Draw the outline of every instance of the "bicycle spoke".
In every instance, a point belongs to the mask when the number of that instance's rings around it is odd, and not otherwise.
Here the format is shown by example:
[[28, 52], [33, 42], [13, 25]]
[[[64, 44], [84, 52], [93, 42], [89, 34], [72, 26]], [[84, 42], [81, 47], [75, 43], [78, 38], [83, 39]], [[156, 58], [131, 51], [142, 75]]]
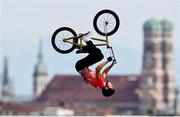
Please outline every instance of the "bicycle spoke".
[[62, 42], [59, 46], [59, 48], [61, 48], [63, 50], [69, 49], [69, 47], [70, 47], [68, 43], [66, 43]]
[[62, 41], [60, 44], [57, 44], [57, 47], [60, 48], [62, 47], [63, 43]]
[[63, 43], [61, 48], [63, 49], [65, 44]]
[[68, 36], [68, 32], [65, 32], [65, 38], [69, 37]]
[[112, 25], [108, 25], [108, 27], [114, 27]]
[[[65, 43], [63, 43], [63, 47], [62, 47], [63, 49], [65, 45]], [[64, 49], [64, 50], [65, 50], [66, 49]]]
[[115, 28], [114, 21], [116, 19], [113, 18], [112, 20], [112, 17], [109, 17], [108, 22], [108, 30], [109, 32], [113, 30], [114, 26]]
[[106, 22], [106, 17], [103, 17], [104, 23]]
[[114, 23], [109, 21], [109, 24], [113, 24]]
[[100, 20], [102, 21], [98, 22], [98, 27], [100, 25], [104, 25], [104, 21]]
[[102, 24], [98, 26], [101, 31], [104, 27], [104, 24]]
[[68, 49], [69, 48], [69, 44], [65, 43], [65, 45]]
[[105, 20], [103, 20], [99, 21], [103, 24], [105, 24]]
[[59, 36], [61, 40], [62, 42], [64, 38], [61, 36]]
[[108, 22], [109, 16], [109, 15], [108, 13], [105, 17], [106, 20], [104, 21]]
[[64, 38], [65, 37], [65, 33], [63, 31], [62, 33], [62, 37]]
[[107, 18], [108, 25], [110, 23], [111, 19], [110, 17], [108, 20]]
[[65, 43], [64, 42], [61, 42], [57, 45], [61, 45]]

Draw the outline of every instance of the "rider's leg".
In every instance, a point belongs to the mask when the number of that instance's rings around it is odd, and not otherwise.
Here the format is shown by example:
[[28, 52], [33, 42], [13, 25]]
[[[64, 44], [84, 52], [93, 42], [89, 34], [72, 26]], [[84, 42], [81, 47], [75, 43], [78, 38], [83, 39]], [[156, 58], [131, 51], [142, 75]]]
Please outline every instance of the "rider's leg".
[[96, 49], [100, 50], [91, 42], [93, 41], [87, 41], [86, 43], [87, 45], [82, 48], [82, 50], [88, 52], [88, 53], [92, 53], [93, 52], [94, 54], [94, 51], [98, 50]]
[[91, 32], [89, 31], [90, 32], [86, 33], [87, 34], [82, 37], [81, 36], [81, 40], [83, 40], [87, 45], [82, 47], [80, 50], [80, 47], [77, 47], [79, 50], [76, 51], [77, 55], [79, 53], [90, 53], [88, 51], [90, 50], [88, 46], [89, 45], [90, 46], [94, 46], [94, 48], [97, 48], [93, 45], [95, 44], [88, 44], [93, 42], [89, 42], [89, 37], [90, 39]]
[[102, 60], [104, 56], [103, 55], [101, 52], [101, 50], [97, 48], [96, 47], [92, 42], [93, 41], [88, 41], [86, 42], [87, 46], [86, 45], [83, 49], [89, 53], [89, 55], [82, 59], [78, 61], [77, 62], [75, 66], [77, 71], [83, 70], [84, 68], [92, 65]]
[[106, 68], [105, 69], [102, 73], [103, 77], [106, 77], [109, 71], [110, 71], [114, 64], [114, 62], [112, 62], [111, 65], [110, 65]]

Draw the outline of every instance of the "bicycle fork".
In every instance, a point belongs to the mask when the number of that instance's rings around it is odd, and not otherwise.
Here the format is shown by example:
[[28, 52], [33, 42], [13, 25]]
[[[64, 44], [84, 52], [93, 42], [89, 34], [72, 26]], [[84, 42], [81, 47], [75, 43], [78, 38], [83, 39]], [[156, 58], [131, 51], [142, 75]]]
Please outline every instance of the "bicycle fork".
[[117, 63], [114, 52], [112, 47], [109, 47], [110, 51], [110, 55], [112, 55], [112, 58], [113, 56], [115, 63], [114, 61], [115, 65]]

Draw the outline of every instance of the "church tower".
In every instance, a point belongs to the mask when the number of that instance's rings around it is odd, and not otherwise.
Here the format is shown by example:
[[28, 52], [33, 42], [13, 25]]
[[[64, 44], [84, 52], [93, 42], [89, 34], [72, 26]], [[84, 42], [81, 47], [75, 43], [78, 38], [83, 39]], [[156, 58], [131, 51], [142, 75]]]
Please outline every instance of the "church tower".
[[146, 21], [143, 28], [144, 30], [144, 46], [143, 65], [143, 69], [142, 73], [143, 79], [140, 87], [144, 90], [146, 90], [147, 95], [142, 96], [141, 103], [141, 110], [145, 113], [150, 110], [155, 113], [158, 110], [163, 110], [167, 108], [172, 108], [174, 104], [175, 98], [175, 86], [174, 75], [174, 71], [172, 63], [172, 25], [169, 21], [164, 20], [161, 22], [160, 22], [153, 19]]
[[46, 87], [48, 82], [48, 76], [45, 64], [44, 65], [42, 50], [43, 49], [42, 46], [42, 40], [40, 40], [39, 45], [38, 60], [36, 65], [35, 66], [34, 77], [34, 81], [33, 86], [34, 84], [33, 89], [34, 87], [33, 91], [34, 95], [35, 98], [39, 96]]
[[162, 57], [163, 59], [162, 50], [162, 31], [161, 24], [157, 21], [153, 19], [146, 21], [143, 28], [144, 30], [144, 48], [143, 65], [143, 69], [142, 74], [144, 78], [141, 83], [141, 88], [147, 90], [146, 92], [147, 94], [142, 97], [141, 101], [142, 105], [141, 109], [145, 111], [144, 113], [155, 107], [158, 108], [164, 108], [163, 97], [163, 76], [164, 72], [162, 68]]
[[162, 47], [163, 55], [163, 65], [164, 75], [163, 79], [164, 87], [163, 86], [164, 90], [164, 95], [163, 99], [166, 104], [168, 108], [170, 108], [174, 105], [175, 95], [175, 78], [173, 64], [173, 39], [172, 35], [173, 27], [171, 23], [172, 22], [166, 21], [168, 20], [164, 20], [161, 22], [162, 28], [162, 32], [163, 44], [162, 42], [163, 49]]
[[10, 101], [12, 97], [13, 99], [14, 93], [13, 94], [14, 90], [13, 92], [14, 88], [11, 80], [10, 79], [8, 71], [8, 59], [6, 56], [4, 59], [4, 68], [2, 82], [2, 86], [0, 87], [2, 87], [1, 91], [2, 89], [2, 94], [1, 95], [3, 100], [9, 100], [10, 98]]

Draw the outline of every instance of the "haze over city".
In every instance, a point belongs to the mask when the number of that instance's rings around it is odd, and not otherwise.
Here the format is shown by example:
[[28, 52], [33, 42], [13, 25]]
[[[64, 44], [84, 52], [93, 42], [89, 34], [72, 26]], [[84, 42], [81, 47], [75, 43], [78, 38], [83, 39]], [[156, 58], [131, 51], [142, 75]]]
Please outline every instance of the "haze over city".
[[[102, 37], [97, 34], [93, 28], [93, 18], [97, 12], [103, 9], [112, 9], [117, 13], [120, 19], [120, 28], [114, 35], [110, 37], [112, 39], [110, 43], [114, 49], [118, 63], [112, 70], [110, 74], [140, 74], [142, 69], [142, 65], [143, 43], [144, 39], [143, 34], [143, 25], [146, 20], [153, 18], [159, 20], [167, 19], [172, 22], [174, 29], [173, 35], [174, 61], [175, 75], [177, 86], [180, 86], [180, 66], [179, 68], [180, 63], [178, 60], [180, 59], [180, 55], [178, 51], [180, 49], [180, 45], [179, 41], [180, 37], [179, 33], [180, 31], [180, 1], [176, 0], [155, 1], [131, 0], [126, 1], [120, 0], [94, 0], [92, 1], [88, 0], [84, 1], [78, 0], [75, 1], [71, 0], [44, 0], [46, 1], [38, 0], [37, 1], [31, 0], [24, 1], [18, 0], [2, 0], [0, 3], [1, 11], [0, 48], [0, 63], [1, 69], [0, 73], [2, 76], [3, 61], [3, 57], [7, 55], [9, 62], [9, 72], [10, 78], [14, 81], [15, 89], [15, 93], [18, 95], [32, 95], [32, 89], [34, 67], [37, 62], [38, 47], [39, 45], [39, 39], [43, 39], [43, 51], [44, 59], [50, 79], [56, 74], [74, 74], [78, 75], [74, 67], [74, 65], [78, 59], [80, 59], [85, 55], [77, 55], [73, 52], [65, 55], [57, 53], [52, 47], [51, 42], [51, 36], [56, 29], [63, 26], [67, 26], [73, 28], [78, 33], [92, 31], [92, 36]], [[105, 57], [109, 56], [106, 48], [102, 47]]]

